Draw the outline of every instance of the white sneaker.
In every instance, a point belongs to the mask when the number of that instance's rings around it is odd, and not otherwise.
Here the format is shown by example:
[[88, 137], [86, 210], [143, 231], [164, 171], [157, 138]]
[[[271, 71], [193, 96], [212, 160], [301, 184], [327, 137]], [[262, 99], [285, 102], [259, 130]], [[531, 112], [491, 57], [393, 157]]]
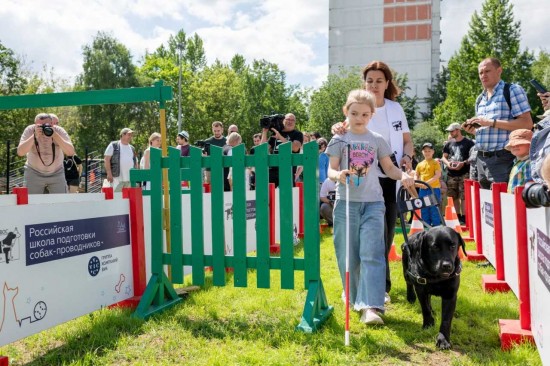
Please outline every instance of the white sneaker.
[[390, 295], [386, 292], [385, 294], [384, 301], [385, 304], [390, 303], [391, 303], [391, 299]]
[[379, 314], [379, 313], [376, 309], [370, 308], [368, 309], [364, 309], [362, 315], [360, 319], [361, 322], [368, 325], [373, 325], [377, 324], [381, 325], [385, 323]]

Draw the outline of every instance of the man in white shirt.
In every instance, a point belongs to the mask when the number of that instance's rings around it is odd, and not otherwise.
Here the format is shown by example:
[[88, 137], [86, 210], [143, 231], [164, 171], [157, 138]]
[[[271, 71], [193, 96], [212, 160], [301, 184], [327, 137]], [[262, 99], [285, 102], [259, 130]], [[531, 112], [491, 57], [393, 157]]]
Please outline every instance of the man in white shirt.
[[107, 174], [107, 179], [116, 192], [120, 192], [125, 187], [130, 187], [130, 168], [138, 168], [137, 159], [134, 147], [130, 145], [133, 135], [133, 131], [129, 128], [122, 128], [120, 135], [120, 140], [111, 142], [108, 146], [104, 154], [105, 170]]

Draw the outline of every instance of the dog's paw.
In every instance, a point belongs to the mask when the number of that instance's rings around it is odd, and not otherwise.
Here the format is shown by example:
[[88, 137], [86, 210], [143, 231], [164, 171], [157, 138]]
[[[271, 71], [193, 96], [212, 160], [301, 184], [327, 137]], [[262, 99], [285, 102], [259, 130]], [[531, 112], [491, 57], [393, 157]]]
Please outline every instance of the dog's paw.
[[406, 297], [408, 302], [412, 304], [416, 301], [416, 295], [414, 291], [414, 290], [410, 289], [412, 290], [407, 289], [407, 297]]
[[438, 335], [436, 339], [436, 347], [440, 349], [441, 350], [447, 350], [451, 348], [451, 344], [445, 337], [442, 333], [438, 333]]
[[424, 319], [423, 323], [423, 327], [424, 329], [432, 327], [435, 325], [435, 321], [433, 317], [431, 318]]

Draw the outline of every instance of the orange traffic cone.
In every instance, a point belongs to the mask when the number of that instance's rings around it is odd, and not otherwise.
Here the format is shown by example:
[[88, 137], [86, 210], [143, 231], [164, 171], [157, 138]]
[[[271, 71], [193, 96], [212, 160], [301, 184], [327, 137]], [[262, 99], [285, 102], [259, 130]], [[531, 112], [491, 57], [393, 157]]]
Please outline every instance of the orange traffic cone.
[[391, 261], [399, 261], [402, 259], [400, 255], [397, 254], [395, 244], [393, 242], [388, 255], [388, 260]]
[[458, 217], [455, 209], [454, 206], [453, 198], [452, 197], [448, 197], [448, 203], [445, 212], [445, 220], [446, 226], [453, 228], [456, 231], [460, 234], [462, 233], [461, 225], [458, 219]]
[[424, 230], [424, 227], [422, 223], [416, 216], [421, 217], [421, 211], [419, 210], [415, 210], [415, 215], [413, 215], [413, 219], [411, 225], [408, 235], [409, 237], [412, 235], [416, 233]]

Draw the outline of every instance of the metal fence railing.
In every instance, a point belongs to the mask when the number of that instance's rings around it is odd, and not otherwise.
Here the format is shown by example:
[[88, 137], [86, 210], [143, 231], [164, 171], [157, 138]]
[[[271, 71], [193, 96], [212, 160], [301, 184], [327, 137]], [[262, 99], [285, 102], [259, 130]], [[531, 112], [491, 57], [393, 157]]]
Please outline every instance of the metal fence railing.
[[[7, 141], [0, 147], [0, 157], [3, 174], [0, 174], [0, 194], [10, 194], [14, 187], [21, 187], [25, 185], [24, 176], [24, 167], [26, 160], [25, 156], [21, 157], [17, 155], [17, 145], [12, 141]], [[80, 187], [79, 191], [83, 193], [97, 193], [101, 192], [103, 181], [106, 176], [104, 167], [103, 152], [95, 150], [90, 151], [86, 148], [82, 172], [80, 179]]]

